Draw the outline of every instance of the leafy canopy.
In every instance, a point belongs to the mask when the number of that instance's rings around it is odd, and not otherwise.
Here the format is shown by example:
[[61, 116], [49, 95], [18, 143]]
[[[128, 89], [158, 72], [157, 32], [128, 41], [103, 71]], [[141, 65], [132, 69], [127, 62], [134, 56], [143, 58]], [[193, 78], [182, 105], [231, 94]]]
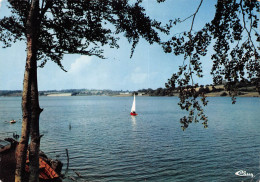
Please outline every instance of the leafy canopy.
[[204, 94], [198, 91], [199, 84], [194, 82], [194, 77], [203, 78], [203, 72], [201, 58], [207, 55], [208, 49], [213, 49], [213, 53], [210, 60], [213, 64], [211, 71], [213, 78], [213, 83], [216, 85], [226, 82], [226, 88], [233, 99], [234, 104], [237, 93], [237, 85], [241, 82], [251, 82], [260, 94], [260, 70], [259, 49], [260, 51], [259, 43], [260, 39], [259, 32], [259, 7], [260, 2], [255, 0], [220, 0], [216, 1], [216, 8], [215, 15], [212, 21], [208, 23], [201, 29], [196, 31], [192, 29], [196, 20], [196, 16], [204, 0], [201, 0], [195, 13], [183, 20], [177, 19], [172, 22], [176, 25], [192, 18], [191, 25], [188, 30], [174, 36], [168, 41], [163, 44], [165, 53], [171, 53], [184, 56], [183, 65], [180, 66], [178, 72], [173, 74], [166, 84], [166, 87], [170, 90], [178, 88], [180, 92], [179, 96], [180, 100], [179, 104], [181, 108], [189, 112], [188, 117], [184, 116], [180, 121], [183, 129], [186, 129], [192, 121], [199, 122], [199, 120], [203, 120], [204, 127], [208, 126], [207, 122], [208, 118], [204, 113], [201, 105], [206, 106], [208, 102]]
[[[150, 19], [145, 13], [144, 9], [141, 5], [142, 0], [131, 3], [129, 1], [115, 0], [93, 0], [89, 1], [83, 0], [41, 0], [39, 2], [38, 13], [36, 18], [38, 30], [37, 34], [38, 38], [37, 49], [38, 50], [37, 59], [41, 61], [40, 67], [43, 67], [48, 60], [54, 61], [64, 70], [61, 61], [65, 54], [80, 54], [92, 56], [97, 56], [104, 59], [103, 54], [102, 46], [107, 45], [114, 49], [120, 47], [117, 43], [120, 34], [123, 34], [132, 45], [131, 57], [140, 38], [143, 38], [151, 44], [155, 42], [160, 44], [159, 32], [168, 33], [169, 29], [168, 25], [162, 27], [160, 23], [155, 20]], [[30, 0], [24, 0], [20, 1], [14, 0], [9, 0], [11, 11], [11, 15], [0, 20], [0, 41], [4, 42], [4, 47], [9, 47], [13, 43], [19, 40], [26, 40], [26, 23], [31, 2]]]

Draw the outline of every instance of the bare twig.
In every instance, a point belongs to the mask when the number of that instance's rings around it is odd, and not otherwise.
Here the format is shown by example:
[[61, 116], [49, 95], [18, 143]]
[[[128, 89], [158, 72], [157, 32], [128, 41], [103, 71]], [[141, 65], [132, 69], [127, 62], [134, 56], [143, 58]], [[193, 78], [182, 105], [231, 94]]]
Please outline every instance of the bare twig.
[[203, 0], [201, 0], [199, 5], [196, 11], [194, 12], [196, 13], [194, 13], [183, 20], [178, 21], [181, 22], [187, 21], [186, 20], [191, 18], [192, 17], [193, 17], [192, 22], [191, 28], [190, 31], [191, 33], [194, 22], [196, 16], [203, 2]]
[[242, 12], [243, 18], [244, 29], [245, 29], [248, 35], [248, 39], [251, 43], [253, 47], [255, 52], [257, 51], [252, 40], [251, 34], [249, 33], [251, 33], [252, 25], [250, 22], [250, 31], [247, 29], [245, 19], [245, 15], [244, 10], [242, 4], [242, 0], [240, 2], [240, 7]]
[[192, 23], [190, 31], [191, 33], [192, 30], [195, 18], [202, 4], [203, 0], [201, 0], [201, 1], [196, 11], [192, 16], [193, 16]]

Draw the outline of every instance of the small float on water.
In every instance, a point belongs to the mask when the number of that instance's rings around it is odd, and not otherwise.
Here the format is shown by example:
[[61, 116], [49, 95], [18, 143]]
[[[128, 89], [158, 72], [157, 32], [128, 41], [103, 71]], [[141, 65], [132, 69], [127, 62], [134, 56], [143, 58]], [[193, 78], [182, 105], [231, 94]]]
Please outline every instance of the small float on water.
[[134, 93], [134, 98], [131, 110], [130, 115], [135, 116], [137, 116], [136, 109], [135, 96], [135, 95]]
[[11, 120], [10, 123], [12, 124], [16, 123], [16, 120]]

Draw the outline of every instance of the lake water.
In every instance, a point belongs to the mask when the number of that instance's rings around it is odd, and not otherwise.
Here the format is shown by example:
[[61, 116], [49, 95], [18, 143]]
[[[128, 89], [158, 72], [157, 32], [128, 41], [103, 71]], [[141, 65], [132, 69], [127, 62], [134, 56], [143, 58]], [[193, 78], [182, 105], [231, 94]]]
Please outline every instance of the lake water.
[[[171, 181], [175, 182], [202, 181], [230, 182], [235, 181], [251, 181], [250, 177], [238, 177], [233, 174], [240, 169], [255, 174], [260, 173], [260, 98], [238, 98], [236, 104], [232, 106], [230, 98], [222, 97], [209, 98], [209, 105], [204, 109], [209, 118], [209, 129], [204, 129], [202, 123], [192, 124], [184, 133], [181, 129], [179, 119], [183, 113], [178, 106], [178, 97], [136, 97], [138, 117], [130, 117], [130, 110], [133, 97], [91, 97], [40, 97], [40, 104], [44, 111], [41, 115], [40, 122], [40, 131], [44, 136], [41, 141], [41, 149], [50, 157], [59, 159], [64, 163], [63, 172], [65, 172], [67, 163], [66, 148], [69, 152], [69, 169], [67, 175], [75, 177], [79, 181], [103, 182], [144, 181]], [[6, 134], [2, 133], [16, 131], [19, 135], [21, 131], [21, 97], [0, 97], [0, 128], [1, 138]], [[8, 124], [11, 119], [17, 120], [17, 124]], [[76, 176], [75, 171], [81, 173], [82, 178]], [[69, 178], [63, 181], [71, 181]]]

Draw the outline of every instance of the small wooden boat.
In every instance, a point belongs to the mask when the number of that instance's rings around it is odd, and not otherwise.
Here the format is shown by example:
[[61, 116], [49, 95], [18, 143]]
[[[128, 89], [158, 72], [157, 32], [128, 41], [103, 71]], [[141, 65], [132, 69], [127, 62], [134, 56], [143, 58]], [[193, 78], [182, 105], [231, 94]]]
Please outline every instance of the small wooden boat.
[[10, 123], [13, 124], [17, 122], [15, 120], [11, 120]]
[[[39, 160], [39, 178], [46, 180], [55, 179], [53, 178], [58, 178], [59, 176], [53, 168], [45, 161], [40, 157]], [[27, 158], [26, 164], [27, 162], [25, 170], [28, 172], [29, 172], [29, 161]]]

